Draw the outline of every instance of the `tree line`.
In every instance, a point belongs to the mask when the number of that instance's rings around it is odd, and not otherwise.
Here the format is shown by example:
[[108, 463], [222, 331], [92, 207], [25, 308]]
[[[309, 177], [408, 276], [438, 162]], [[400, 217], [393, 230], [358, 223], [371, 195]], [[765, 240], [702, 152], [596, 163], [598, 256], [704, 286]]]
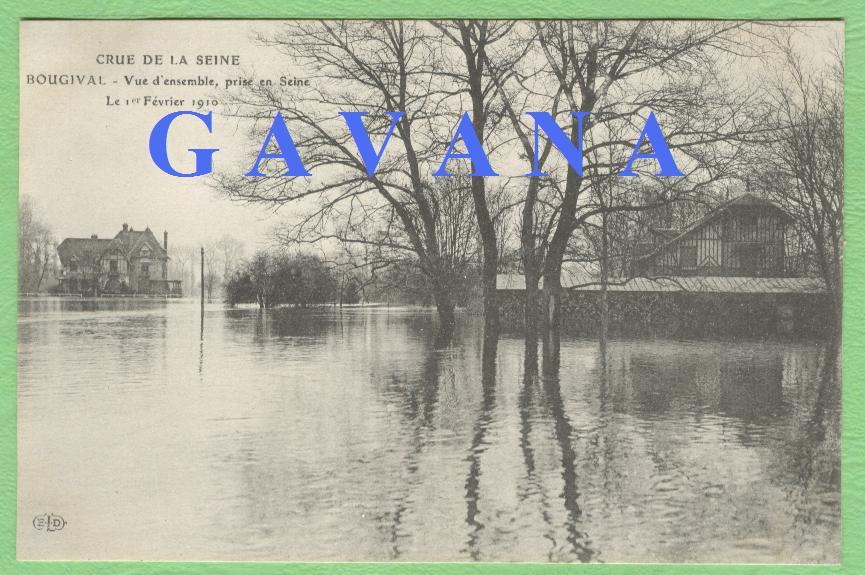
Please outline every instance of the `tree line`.
[[309, 306], [329, 303], [354, 304], [361, 300], [361, 285], [356, 277], [340, 275], [337, 270], [315, 255], [293, 254], [270, 250], [260, 250], [242, 264], [227, 278], [224, 288], [225, 301], [231, 305], [242, 303], [254, 303], [263, 309], [283, 305]]
[[[526, 337], [555, 336], [560, 328], [563, 265], [577, 261], [594, 267], [603, 277], [627, 271], [627, 253], [647, 225], [703, 214], [732, 194], [752, 185], [796, 216], [802, 252], [826, 281], [840, 311], [842, 124], [841, 61], [807, 63], [793, 39], [807, 37], [807, 29], [794, 25], [732, 21], [307, 21], [286, 23], [277, 31], [259, 35], [256, 41], [304, 72], [310, 87], [282, 87], [254, 82], [224, 94], [228, 109], [247, 130], [253, 156], [278, 112], [287, 121], [297, 149], [316, 178], [284, 178], [281, 159], [261, 161], [262, 178], [218, 173], [212, 185], [230, 199], [276, 208], [293, 204], [295, 216], [276, 232], [283, 247], [315, 246], [336, 254], [361, 283], [411, 270], [420, 276], [445, 328], [451, 327], [468, 282], [478, 287], [487, 331], [494, 335], [498, 322], [496, 276], [503, 271], [520, 272], [526, 280]], [[459, 118], [466, 112], [492, 163], [515, 167], [498, 178], [471, 177], [475, 165], [450, 162], [451, 178], [431, 178]], [[650, 114], [657, 115], [684, 178], [655, 178], [656, 161], [638, 161], [631, 167], [640, 177], [617, 178], [633, 154], [633, 143]], [[374, 176], [370, 176], [338, 112], [349, 110], [368, 112], [364, 123], [374, 142], [381, 142], [391, 127], [390, 111], [405, 111]], [[549, 139], [536, 140], [530, 110], [547, 110], [575, 143], [583, 136], [583, 172], [574, 169]], [[537, 157], [533, 172], [546, 174], [525, 177], [525, 164]], [[581, 124], [574, 112], [590, 113]]]
[[[835, 306], [834, 323], [840, 324], [843, 237], [843, 67], [840, 52], [813, 63], [800, 47], [808, 32], [792, 25], [726, 22], [516, 22], [458, 21], [293, 22], [256, 40], [304, 68], [311, 87], [283, 89], [254, 82], [227, 95], [228, 110], [245, 123], [251, 143], [260, 143], [276, 111], [290, 124], [298, 149], [316, 168], [316, 179], [217, 175], [212, 184], [230, 199], [276, 207], [292, 204], [296, 215], [275, 231], [282, 248], [319, 248], [328, 254], [328, 297], [340, 299], [347, 278], [370, 299], [435, 304], [444, 327], [454, 326], [456, 308], [478, 298], [491, 334], [497, 326], [496, 275], [503, 272], [522, 273], [526, 282], [525, 326], [530, 339], [559, 331], [563, 266], [577, 263], [606, 278], [629, 274], [629, 261], [648, 227], [680, 227], [745, 188], [776, 202], [795, 217], [797, 266], [824, 279]], [[30, 199], [22, 197], [19, 220], [19, 291], [40, 291], [53, 273], [55, 238], [34, 212]], [[449, 162], [450, 178], [430, 178], [459, 116], [466, 112], [495, 165], [516, 166], [499, 178], [471, 177], [472, 163]], [[635, 163], [638, 178], [616, 178], [632, 155], [634, 138], [650, 113], [656, 114], [685, 178], [654, 178], [655, 162]], [[237, 285], [237, 271], [248, 266], [240, 242], [225, 236], [206, 245], [204, 284], [208, 300]], [[387, 110], [405, 110], [377, 172], [371, 178], [337, 112], [344, 109], [367, 111], [365, 126], [376, 143], [392, 128]], [[526, 110], [547, 110], [576, 142], [582, 127], [584, 166], [580, 175], [549, 139], [534, 140], [534, 125]], [[188, 295], [198, 283], [200, 247], [173, 246], [170, 275], [183, 280]], [[268, 253], [276, 278], [313, 264], [284, 264], [285, 256]], [[309, 298], [273, 292], [270, 302], [300, 303]], [[274, 177], [285, 167], [275, 160], [260, 167]], [[525, 165], [537, 154], [537, 176], [525, 177]], [[761, 71], [752, 77], [728, 71], [750, 67]], [[573, 111], [591, 112], [581, 127]]]
[[[203, 280], [205, 291], [205, 297], [210, 301], [217, 299], [235, 270], [243, 262], [244, 244], [232, 236], [226, 234], [217, 239], [205, 241], [201, 244], [180, 244], [171, 246], [169, 252], [169, 277], [182, 280], [184, 296], [197, 297]], [[204, 248], [204, 272], [202, 277], [201, 267], [202, 259], [201, 251]]]
[[39, 293], [54, 278], [56, 267], [56, 239], [52, 230], [40, 217], [31, 197], [22, 194], [19, 202], [18, 225], [18, 293]]

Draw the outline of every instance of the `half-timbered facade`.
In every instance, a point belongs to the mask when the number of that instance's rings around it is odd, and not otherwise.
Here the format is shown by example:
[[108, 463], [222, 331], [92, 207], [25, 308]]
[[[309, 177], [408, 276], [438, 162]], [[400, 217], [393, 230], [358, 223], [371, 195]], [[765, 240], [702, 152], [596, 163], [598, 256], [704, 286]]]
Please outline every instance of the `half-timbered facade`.
[[159, 242], [149, 228], [137, 232], [124, 223], [121, 230], [113, 239], [102, 239], [95, 235], [88, 238], [67, 238], [56, 248], [62, 267], [60, 275], [60, 290], [65, 293], [79, 293], [91, 295], [117, 294], [181, 295], [180, 280], [169, 280], [167, 276], [168, 255], [167, 250], [168, 234], [164, 233], [163, 244]]
[[781, 277], [789, 275], [785, 265], [787, 235], [792, 216], [773, 203], [749, 193], [726, 202], [683, 230], [666, 230], [653, 236], [658, 240], [648, 253], [636, 259], [635, 274], [653, 276], [725, 276], [748, 277]]

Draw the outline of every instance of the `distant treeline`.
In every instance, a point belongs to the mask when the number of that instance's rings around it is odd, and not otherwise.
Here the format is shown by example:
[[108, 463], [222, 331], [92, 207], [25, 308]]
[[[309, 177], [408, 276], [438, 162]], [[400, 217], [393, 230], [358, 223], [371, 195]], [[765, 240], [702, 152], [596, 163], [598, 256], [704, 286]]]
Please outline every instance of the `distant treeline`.
[[234, 305], [241, 303], [256, 303], [263, 308], [286, 304], [305, 306], [337, 302], [350, 303], [357, 303], [360, 298], [359, 287], [356, 281], [343, 282], [333, 268], [328, 266], [319, 258], [313, 255], [299, 255], [259, 251], [251, 258], [240, 265], [228, 279], [224, 286], [224, 293], [227, 303]]
[[[364, 301], [389, 304], [434, 305], [425, 277], [413, 265], [396, 263], [374, 274], [342, 262], [329, 262], [316, 255], [261, 250], [248, 259], [241, 261], [223, 284], [225, 302], [231, 305], [254, 303], [262, 307], [285, 305], [306, 306], [328, 304], [356, 304]], [[470, 306], [480, 302], [480, 293], [476, 288], [479, 270], [469, 269], [458, 280], [462, 287], [457, 305]]]
[[[794, 22], [601, 20], [523, 21], [462, 19], [453, 21], [296, 21], [262, 39], [273, 51], [272, 57], [320, 80], [315, 90], [299, 91], [290, 86], [264, 90], [252, 85], [224, 91], [220, 97], [243, 124], [254, 150], [270, 137], [270, 124], [259, 119], [283, 114], [299, 157], [314, 159], [315, 177], [285, 178], [286, 161], [278, 156], [255, 166], [263, 176], [251, 178], [235, 171], [214, 174], [210, 184], [227, 199], [292, 214], [276, 233], [282, 246], [328, 251], [368, 290], [412, 264], [415, 269], [403, 282], [388, 282], [405, 293], [417, 285], [436, 306], [442, 326], [454, 327], [456, 307], [479, 292], [486, 334], [495, 335], [499, 322], [498, 273], [523, 275], [527, 340], [559, 333], [566, 289], [562, 281], [573, 268], [602, 277], [627, 277], [637, 272], [632, 262], [650, 245], [667, 240], [724, 202], [746, 191], [776, 204], [790, 214], [795, 230], [787, 254], [797, 257], [808, 274], [818, 270], [834, 299], [832, 322], [840, 326], [844, 142], [843, 51], [828, 49], [828, 29]], [[362, 128], [378, 143], [394, 135], [372, 179], [346, 131], [345, 109], [371, 111]], [[639, 155], [629, 143], [654, 111], [683, 178], [660, 178], [658, 148]], [[452, 178], [435, 177], [442, 163], [442, 142], [451, 142], [466, 113], [474, 130], [458, 131], [484, 143], [483, 153], [448, 158]], [[531, 159], [533, 177], [473, 178], [483, 154], [493, 166], [506, 166], [516, 157]], [[544, 144], [526, 111], [550, 111]], [[383, 111], [414, 108], [395, 125]], [[582, 164], [567, 159], [570, 144], [583, 151]], [[618, 177], [623, 171], [641, 174], [633, 178]], [[382, 291], [376, 301], [398, 294]], [[574, 109], [590, 116], [583, 124]]]

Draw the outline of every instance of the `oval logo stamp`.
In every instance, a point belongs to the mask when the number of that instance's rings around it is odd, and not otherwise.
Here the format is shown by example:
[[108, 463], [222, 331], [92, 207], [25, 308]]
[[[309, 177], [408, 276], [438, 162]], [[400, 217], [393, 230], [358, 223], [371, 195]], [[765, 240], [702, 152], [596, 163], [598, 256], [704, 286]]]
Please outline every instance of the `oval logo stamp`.
[[38, 530], [44, 530], [49, 532], [60, 531], [66, 526], [66, 521], [62, 516], [48, 513], [43, 513], [34, 517], [33, 522], [34, 528]]

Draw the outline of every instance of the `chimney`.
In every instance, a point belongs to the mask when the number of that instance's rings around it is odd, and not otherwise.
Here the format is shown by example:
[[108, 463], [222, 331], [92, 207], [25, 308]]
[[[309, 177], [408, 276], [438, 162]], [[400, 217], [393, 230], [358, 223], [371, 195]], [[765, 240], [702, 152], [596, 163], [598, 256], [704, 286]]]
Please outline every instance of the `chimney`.
[[98, 235], [96, 234], [92, 234], [91, 237], [91, 239], [98, 239]]
[[164, 244], [163, 246], [165, 251], [167, 252], [168, 248], [168, 232], [166, 231], [164, 231]]
[[122, 226], [122, 230], [125, 232], [129, 231], [128, 230], [128, 225], [127, 223], [123, 223]]

